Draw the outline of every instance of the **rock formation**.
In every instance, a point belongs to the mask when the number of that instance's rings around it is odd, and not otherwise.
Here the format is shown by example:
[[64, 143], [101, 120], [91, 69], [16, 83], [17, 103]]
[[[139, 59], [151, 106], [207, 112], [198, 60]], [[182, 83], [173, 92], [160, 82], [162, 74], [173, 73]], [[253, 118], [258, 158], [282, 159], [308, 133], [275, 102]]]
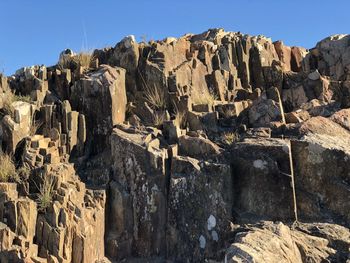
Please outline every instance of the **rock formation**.
[[163, 40], [137, 43], [133, 36], [128, 36], [114, 47], [95, 50], [92, 54], [78, 53], [68, 49], [61, 53], [58, 64], [50, 67], [34, 66], [20, 69], [11, 77], [0, 76], [0, 143], [0, 262], [68, 263], [137, 262], [350, 262], [350, 35], [336, 35], [322, 40], [311, 50], [287, 46], [281, 41], [274, 42], [263, 36], [253, 36], [216, 29], [211, 29], [199, 35], [187, 34], [180, 38], [167, 38]]

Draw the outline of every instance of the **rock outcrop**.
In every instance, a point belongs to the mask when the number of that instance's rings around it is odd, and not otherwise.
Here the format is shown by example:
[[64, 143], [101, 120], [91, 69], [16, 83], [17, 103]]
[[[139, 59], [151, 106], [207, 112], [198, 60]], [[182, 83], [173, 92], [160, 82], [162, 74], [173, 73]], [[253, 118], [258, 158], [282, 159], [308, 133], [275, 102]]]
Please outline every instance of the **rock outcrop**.
[[36, 66], [22, 68], [10, 77], [0, 76], [0, 262], [68, 263], [151, 262], [350, 262], [350, 111], [350, 62], [349, 35], [336, 35], [322, 40], [311, 50], [289, 46], [262, 36], [253, 36], [216, 29], [211, 29], [201, 34], [137, 43], [133, 36], [126, 37], [114, 47], [96, 50], [92, 54], [76, 53], [68, 49], [61, 53], [58, 64], [50, 67]]

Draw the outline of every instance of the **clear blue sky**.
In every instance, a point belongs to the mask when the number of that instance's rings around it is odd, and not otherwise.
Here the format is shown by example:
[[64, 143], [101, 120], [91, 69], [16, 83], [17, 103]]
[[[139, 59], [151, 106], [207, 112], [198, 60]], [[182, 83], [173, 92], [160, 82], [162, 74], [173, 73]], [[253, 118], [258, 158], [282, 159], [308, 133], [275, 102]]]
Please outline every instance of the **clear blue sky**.
[[51, 65], [56, 63], [60, 51], [66, 48], [70, 48], [77, 51], [115, 45], [123, 36], [134, 34], [139, 42], [142, 35], [149, 39], [161, 39], [167, 36], [173, 36], [178, 37], [186, 33], [201, 33], [209, 28], [222, 27], [229, 31], [238, 31], [251, 34], [263, 34], [275, 40], [282, 40], [289, 45], [297, 45], [311, 48], [320, 40], [329, 35], [340, 33], [350, 33], [350, 23], [349, 16], [350, 0], [320, 0], [316, 1], [306, 0], [243, 0], [239, 1], [231, 0], [130, 0], [119, 1], [115, 0], [62, 0], [58, 1], [48, 0], [0, 0], [0, 36], [0, 71], [4, 71], [8, 76], [21, 67], [36, 64], [42, 64]]

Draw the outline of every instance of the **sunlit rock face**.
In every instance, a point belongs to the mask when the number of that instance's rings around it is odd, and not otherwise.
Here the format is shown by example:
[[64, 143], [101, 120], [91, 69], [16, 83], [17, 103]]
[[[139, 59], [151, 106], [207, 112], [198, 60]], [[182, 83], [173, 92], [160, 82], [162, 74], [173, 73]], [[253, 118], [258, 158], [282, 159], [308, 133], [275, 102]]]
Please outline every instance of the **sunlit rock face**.
[[0, 262], [57, 262], [61, 263], [146, 262], [349, 262], [350, 236], [349, 228], [350, 220], [350, 144], [350, 62], [349, 35], [335, 35], [320, 41], [312, 50], [287, 46], [281, 41], [274, 42], [266, 37], [211, 29], [201, 34], [187, 34], [179, 38], [170, 37], [163, 40], [137, 43], [134, 36], [127, 36], [113, 47], [95, 50], [92, 54], [63, 50], [55, 66], [32, 66], [19, 69], [14, 76], [0, 77]]

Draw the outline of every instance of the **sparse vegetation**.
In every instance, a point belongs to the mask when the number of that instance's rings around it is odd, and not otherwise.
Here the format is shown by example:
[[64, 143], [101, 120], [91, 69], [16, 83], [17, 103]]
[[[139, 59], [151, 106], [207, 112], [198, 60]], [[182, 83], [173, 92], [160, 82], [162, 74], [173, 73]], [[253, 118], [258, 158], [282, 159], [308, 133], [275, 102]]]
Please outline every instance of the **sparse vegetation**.
[[223, 138], [223, 142], [228, 145], [230, 145], [237, 141], [237, 137], [236, 133], [232, 132], [226, 132], [228, 133], [224, 133]]
[[43, 181], [39, 189], [39, 193], [37, 199], [38, 207], [39, 211], [44, 211], [48, 208], [52, 201], [53, 196], [54, 182], [54, 178], [51, 176], [47, 176], [45, 177], [44, 177]]
[[224, 107], [220, 113], [222, 114], [224, 118], [228, 119], [236, 115], [236, 112], [234, 108]]
[[17, 169], [17, 173], [19, 178], [19, 180], [26, 179], [28, 179], [30, 175], [31, 171], [27, 166], [21, 166], [21, 167]]
[[6, 154], [1, 152], [0, 155], [0, 182], [7, 182], [12, 180], [16, 180], [17, 176], [17, 174], [16, 169], [11, 157], [10, 156]]
[[58, 69], [62, 70], [65, 69], [69, 69], [73, 66], [71, 65], [76, 65], [85, 68], [90, 68], [91, 64], [95, 59], [91, 52], [81, 52], [71, 57], [69, 56], [64, 56], [62, 57], [57, 65]]
[[89, 68], [90, 67], [92, 62], [94, 59], [94, 58], [91, 52], [81, 52], [79, 53], [73, 57], [73, 61], [78, 65], [85, 68]]
[[211, 106], [214, 102], [214, 101], [218, 99], [217, 95], [214, 92], [210, 91], [205, 91], [200, 93], [194, 93], [191, 98], [194, 104], [211, 104]]
[[145, 98], [145, 99], [149, 104], [151, 108], [158, 110], [164, 109], [166, 105], [165, 104], [165, 100], [164, 93], [161, 89], [154, 85], [152, 89], [148, 86], [147, 85], [144, 92]]
[[164, 123], [165, 119], [166, 119], [165, 114], [164, 112], [154, 112], [153, 118], [152, 119], [153, 125], [157, 127], [162, 125]]
[[39, 130], [42, 126], [43, 125], [43, 121], [37, 120], [38, 121], [33, 120], [31, 125], [30, 128], [30, 136], [32, 136], [36, 135]]
[[5, 94], [5, 98], [2, 110], [3, 115], [10, 115], [13, 119], [14, 115], [14, 109], [12, 105], [12, 104], [17, 101], [21, 101], [29, 103], [33, 102], [32, 101], [30, 97], [31, 96], [25, 96], [13, 94], [12, 92], [6, 92]]
[[176, 125], [182, 129], [185, 129], [187, 124], [187, 112], [183, 111], [180, 111], [175, 105], [175, 121]]

